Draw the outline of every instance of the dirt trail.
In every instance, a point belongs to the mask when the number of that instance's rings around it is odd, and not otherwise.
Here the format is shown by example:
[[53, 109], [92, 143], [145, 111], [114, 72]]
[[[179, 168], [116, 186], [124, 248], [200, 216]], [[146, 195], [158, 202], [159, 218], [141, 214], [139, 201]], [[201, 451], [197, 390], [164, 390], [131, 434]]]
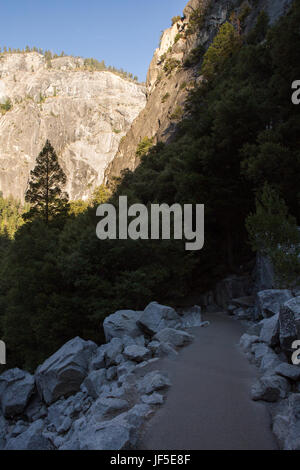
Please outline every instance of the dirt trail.
[[175, 362], [168, 359], [163, 360], [163, 369], [168, 370], [173, 384], [168, 393], [166, 402], [149, 423], [139, 445], [139, 449], [168, 450], [265, 450], [278, 448], [271, 430], [271, 421], [266, 407], [261, 403], [254, 403], [250, 397], [251, 386], [257, 375], [257, 369], [250, 364], [238, 347], [239, 340], [244, 331], [243, 326], [238, 322], [223, 314], [211, 314], [205, 318], [211, 321], [209, 328], [195, 328], [190, 331], [195, 335], [194, 343], [182, 350]]

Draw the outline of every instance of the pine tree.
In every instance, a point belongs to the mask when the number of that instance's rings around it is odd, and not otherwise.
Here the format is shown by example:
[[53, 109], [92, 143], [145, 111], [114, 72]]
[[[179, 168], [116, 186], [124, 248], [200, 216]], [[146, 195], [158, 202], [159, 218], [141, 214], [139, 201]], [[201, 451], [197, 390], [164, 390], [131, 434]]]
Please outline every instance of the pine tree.
[[35, 169], [31, 171], [28, 187], [25, 198], [26, 202], [30, 203], [31, 207], [29, 211], [23, 216], [26, 221], [40, 216], [48, 225], [49, 220], [56, 216], [66, 212], [68, 208], [68, 195], [62, 191], [62, 187], [66, 184], [67, 179], [65, 174], [59, 164], [56, 153], [48, 139], [43, 149], [37, 158]]

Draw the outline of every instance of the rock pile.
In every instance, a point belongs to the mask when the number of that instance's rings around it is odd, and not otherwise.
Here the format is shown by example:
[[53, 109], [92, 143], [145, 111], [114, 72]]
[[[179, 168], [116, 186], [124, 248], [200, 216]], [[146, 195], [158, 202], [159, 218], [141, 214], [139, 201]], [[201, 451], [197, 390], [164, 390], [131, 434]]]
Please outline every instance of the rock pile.
[[153, 302], [142, 312], [128, 311], [118, 311], [104, 320], [104, 329], [107, 342], [99, 347], [94, 343], [77, 337], [68, 342], [42, 364], [33, 375], [19, 369], [8, 370], [0, 376], [0, 449], [11, 450], [47, 450], [51, 449], [70, 450], [120, 450], [134, 447], [144, 423], [164, 401], [166, 391], [171, 384], [167, 374], [159, 368], [159, 358], [166, 356], [176, 358], [178, 349], [190, 343], [194, 338], [184, 329], [195, 326], [207, 326], [201, 321], [201, 308], [195, 307], [181, 316], [172, 308]]

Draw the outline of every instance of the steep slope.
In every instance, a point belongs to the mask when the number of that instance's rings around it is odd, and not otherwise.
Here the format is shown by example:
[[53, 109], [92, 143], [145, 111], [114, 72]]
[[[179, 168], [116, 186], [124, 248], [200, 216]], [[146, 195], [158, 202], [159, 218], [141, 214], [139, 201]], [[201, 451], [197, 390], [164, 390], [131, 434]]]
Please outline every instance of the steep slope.
[[23, 200], [28, 179], [29, 171], [33, 168], [36, 158], [47, 138], [51, 141], [57, 152], [68, 178], [67, 190], [72, 199], [87, 198], [95, 186], [99, 185], [103, 182], [104, 170], [116, 154], [121, 139], [128, 131], [132, 122], [143, 108], [145, 104], [145, 88], [139, 84], [124, 79], [107, 71], [102, 72], [85, 70], [83, 58], [63, 57], [52, 60], [52, 67], [48, 68], [44, 56], [35, 52], [21, 54], [3, 54], [0, 58], [0, 103], [5, 104], [9, 98], [12, 104], [12, 108], [0, 116], [0, 190], [6, 196], [12, 195], [16, 198]]
[[189, 91], [202, 80], [200, 73], [200, 67], [204, 53], [210, 45], [220, 26], [228, 20], [234, 14], [239, 21], [244, 32], [249, 31], [254, 25], [260, 12], [264, 10], [268, 15], [272, 25], [287, 9], [292, 0], [263, 0], [255, 1], [231, 0], [190, 0], [184, 10], [183, 15], [172, 27], [163, 32], [159, 47], [155, 52], [149, 68], [147, 79], [147, 104], [133, 124], [125, 139], [121, 142], [118, 152], [106, 171], [105, 182], [111, 182], [114, 177], [118, 177], [124, 169], [135, 170], [140, 160], [136, 154], [137, 146], [144, 138], [153, 139], [154, 144], [159, 141], [168, 142], [176, 130], [176, 124], [184, 112], [184, 105]]

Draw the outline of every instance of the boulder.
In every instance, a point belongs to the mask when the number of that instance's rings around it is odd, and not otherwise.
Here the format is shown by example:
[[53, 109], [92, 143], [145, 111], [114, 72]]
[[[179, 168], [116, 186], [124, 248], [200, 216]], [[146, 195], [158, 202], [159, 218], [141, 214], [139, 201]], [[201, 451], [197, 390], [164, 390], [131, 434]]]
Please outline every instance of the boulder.
[[262, 359], [262, 358], [268, 354], [274, 354], [273, 350], [267, 345], [264, 343], [253, 343], [251, 347], [251, 351], [254, 356], [254, 361], [257, 366], [260, 367]]
[[246, 334], [243, 334], [240, 340], [240, 347], [245, 351], [246, 351], [250, 350], [253, 344], [258, 343], [260, 342], [260, 338], [258, 336]]
[[132, 346], [127, 346], [124, 351], [124, 356], [129, 360], [140, 363], [151, 358], [152, 356], [151, 352], [148, 348], [142, 347], [144, 346], [130, 345]]
[[161, 305], [156, 302], [152, 302], [146, 307], [144, 311], [139, 318], [137, 322], [142, 331], [152, 336], [161, 330], [168, 328], [177, 328], [181, 326], [181, 319], [174, 309], [170, 307]]
[[106, 341], [109, 342], [113, 338], [122, 338], [125, 336], [134, 337], [140, 336], [141, 332], [137, 326], [137, 322], [141, 315], [141, 312], [137, 312], [132, 310], [121, 310], [105, 318], [103, 325]]
[[297, 329], [294, 314], [287, 304], [283, 304], [280, 309], [279, 320], [279, 333], [280, 345], [282, 349], [288, 357], [291, 357], [293, 351], [292, 348], [292, 344], [297, 338]]
[[4, 372], [0, 377], [0, 402], [2, 411], [5, 417], [13, 417], [22, 413], [23, 413], [28, 403], [30, 398], [34, 391], [35, 382], [34, 381], [34, 377], [30, 374], [17, 368]]
[[140, 380], [139, 380], [137, 385], [138, 391], [144, 394], [151, 394], [156, 391], [165, 389], [166, 388], [170, 387], [171, 383], [168, 377], [164, 374], [159, 371], [152, 371], [147, 374]]
[[278, 290], [273, 289], [269, 290], [261, 291], [257, 293], [256, 306], [259, 316], [266, 318], [268, 318], [279, 313], [280, 311], [280, 306], [293, 297], [292, 291], [288, 290]]
[[109, 367], [106, 371], [106, 377], [108, 381], [112, 381], [116, 379], [117, 377], [117, 366], [111, 366], [113, 367]]
[[186, 332], [172, 328], [165, 328], [158, 332], [153, 338], [154, 341], [159, 341], [160, 343], [169, 344], [173, 346], [174, 347], [182, 347], [190, 343], [194, 340], [194, 336], [191, 335]]
[[260, 340], [268, 344], [269, 346], [274, 347], [279, 343], [279, 313], [271, 317], [266, 319], [262, 320], [262, 327], [260, 335]]
[[280, 376], [273, 374], [275, 375], [266, 375], [257, 380], [255, 384], [253, 385], [251, 390], [252, 400], [256, 401], [260, 400], [268, 402], [277, 402], [278, 400], [286, 398], [287, 395], [290, 390], [290, 386], [287, 380]]
[[154, 355], [160, 358], [164, 357], [168, 357], [170, 359], [176, 359], [178, 355], [178, 353], [170, 344], [166, 343], [161, 343], [158, 341], [152, 341], [148, 346], [153, 352]]
[[27, 418], [30, 422], [36, 421], [43, 418], [47, 415], [47, 409], [45, 405], [42, 401], [38, 393], [36, 392], [31, 397], [27, 407], [26, 408], [24, 413]]
[[113, 417], [123, 412], [129, 408], [129, 405], [127, 401], [123, 399], [107, 397], [103, 396], [105, 397], [101, 397], [92, 405], [91, 412], [96, 422], [103, 421], [104, 418]]
[[291, 365], [287, 363], [282, 363], [276, 367], [275, 372], [276, 374], [296, 382], [300, 380], [300, 367], [295, 365]]
[[78, 337], [67, 343], [41, 365], [37, 370], [35, 376], [37, 387], [41, 398], [48, 404], [55, 402], [59, 397], [71, 395], [79, 391], [80, 387], [88, 372], [90, 362], [97, 349], [96, 344], [91, 341], [85, 341]]
[[136, 363], [132, 361], [128, 361], [124, 362], [120, 365], [117, 368], [117, 375], [119, 379], [122, 377], [126, 376], [133, 372], [136, 367]]
[[95, 370], [89, 373], [89, 374], [85, 379], [82, 385], [87, 391], [90, 396], [95, 399], [101, 394], [103, 386], [107, 384], [106, 375], [106, 371], [105, 369], [101, 369], [99, 370]]
[[201, 307], [196, 305], [189, 310], [185, 312], [181, 319], [182, 324], [181, 325], [182, 328], [189, 328], [202, 326], [202, 324]]
[[150, 395], [144, 395], [141, 397], [141, 401], [146, 404], [151, 405], [159, 405], [163, 404], [164, 400], [163, 396], [160, 394], [155, 392]]
[[300, 450], [300, 393], [292, 393], [287, 400], [284, 401], [282, 406], [274, 418], [273, 425], [273, 431], [277, 438], [283, 450]]
[[118, 356], [122, 353], [124, 347], [123, 344], [122, 340], [120, 338], [114, 337], [107, 345], [106, 343], [105, 356], [105, 361], [106, 367], [114, 366], [118, 364], [118, 359], [117, 361]]
[[4, 450], [53, 450], [54, 447], [50, 440], [43, 435], [44, 424], [43, 420], [38, 420], [30, 425], [27, 430], [16, 437], [8, 439]]
[[105, 367], [105, 359], [106, 345], [101, 345], [97, 350], [95, 355], [91, 363], [91, 369], [94, 370], [98, 370]]
[[280, 359], [271, 348], [262, 357], [261, 359], [260, 366], [261, 371], [265, 373], [274, 373], [274, 369], [279, 365], [281, 364], [281, 360]]

